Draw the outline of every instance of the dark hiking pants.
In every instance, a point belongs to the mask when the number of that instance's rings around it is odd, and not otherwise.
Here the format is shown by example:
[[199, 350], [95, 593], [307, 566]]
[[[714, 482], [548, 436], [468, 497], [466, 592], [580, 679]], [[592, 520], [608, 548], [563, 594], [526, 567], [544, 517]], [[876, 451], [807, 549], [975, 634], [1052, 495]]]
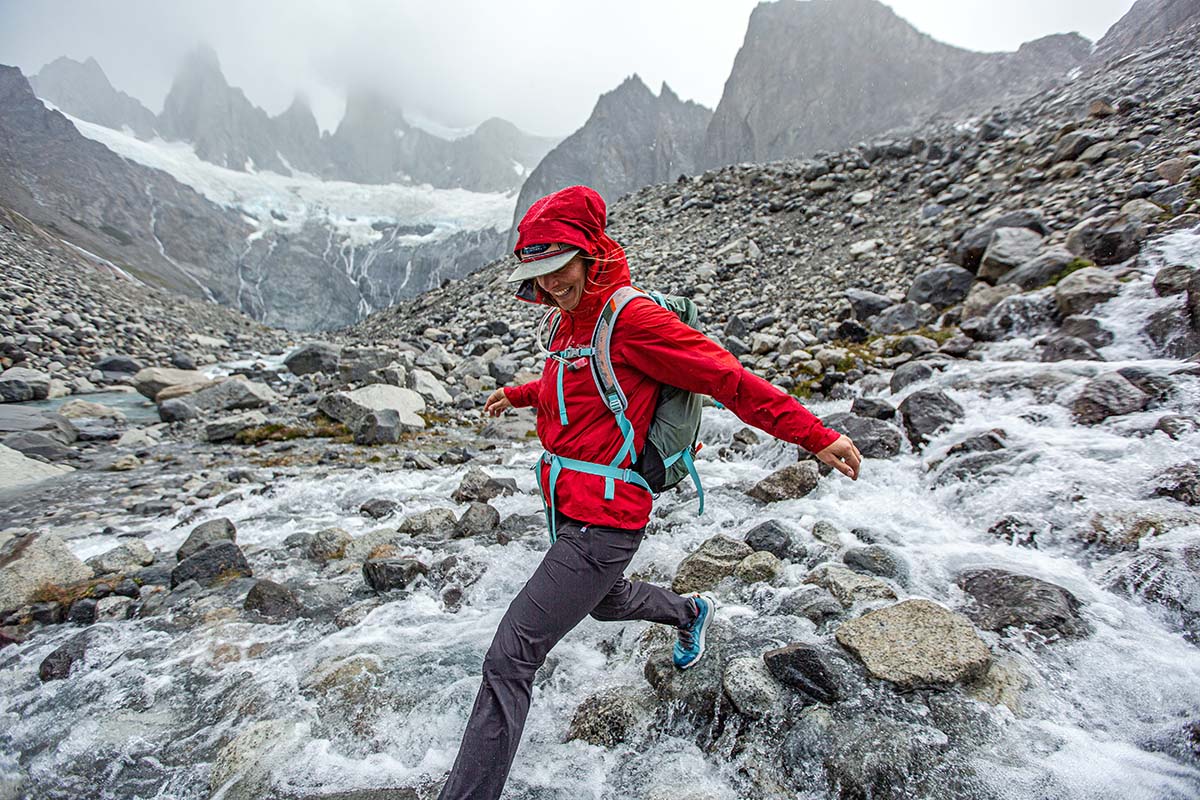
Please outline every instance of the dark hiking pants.
[[558, 526], [558, 537], [534, 573], [512, 602], [502, 620], [484, 660], [482, 682], [454, 765], [439, 800], [495, 800], [500, 796], [521, 737], [530, 702], [534, 675], [556, 643], [587, 615], [603, 621], [646, 620], [678, 627], [690, 624], [696, 613], [690, 600], [660, 587], [627, 580], [622, 574], [640, 544], [644, 532], [609, 528], [562, 519]]

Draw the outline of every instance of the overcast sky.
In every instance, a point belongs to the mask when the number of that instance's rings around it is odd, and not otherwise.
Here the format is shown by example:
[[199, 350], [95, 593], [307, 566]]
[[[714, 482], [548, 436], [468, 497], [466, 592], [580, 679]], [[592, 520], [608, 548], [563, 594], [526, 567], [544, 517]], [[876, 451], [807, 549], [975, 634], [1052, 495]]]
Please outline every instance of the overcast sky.
[[[299, 90], [308, 96], [323, 128], [335, 128], [343, 109], [346, 86], [367, 84], [393, 94], [411, 119], [467, 128], [498, 115], [533, 133], [563, 136], [582, 126], [598, 96], [635, 72], [656, 92], [664, 80], [682, 97], [715, 108], [757, 0], [326, 0], [105, 0], [0, 0], [0, 63], [16, 65], [29, 75], [60, 55], [97, 58], [114, 85], [159, 112], [179, 60], [187, 50], [205, 41], [217, 51], [227, 80], [272, 115], [283, 110]], [[941, 41], [978, 51], [1014, 50], [1022, 42], [1052, 33], [1076, 31], [1094, 41], [1133, 4], [1133, 0], [883, 0], [905, 19]]]

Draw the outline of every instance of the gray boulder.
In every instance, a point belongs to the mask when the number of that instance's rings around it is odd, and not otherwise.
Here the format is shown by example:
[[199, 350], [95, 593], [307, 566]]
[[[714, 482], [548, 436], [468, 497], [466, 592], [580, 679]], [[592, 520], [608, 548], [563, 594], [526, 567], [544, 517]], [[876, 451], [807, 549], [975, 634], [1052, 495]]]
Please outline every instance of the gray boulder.
[[804, 556], [804, 549], [793, 541], [792, 533], [777, 520], [772, 519], [759, 524], [748, 532], [745, 537], [745, 543], [755, 551], [761, 551], [770, 553], [782, 560]]
[[1154, 481], [1153, 495], [1159, 497], [1166, 497], [1191, 506], [1200, 505], [1200, 465], [1195, 462], [1188, 462], [1172, 466], [1164, 471]]
[[867, 546], [849, 548], [843, 555], [843, 562], [855, 571], [891, 579], [903, 586], [908, 584], [910, 571], [908, 563], [902, 555], [893, 549], [880, 545], [872, 544]]
[[1112, 372], [1100, 375], [1088, 381], [1080, 394], [1072, 403], [1072, 413], [1077, 422], [1090, 425], [1098, 423], [1111, 416], [1122, 415], [1145, 409], [1151, 397], [1117, 372]]
[[420, 415], [426, 408], [424, 398], [410, 389], [383, 384], [372, 384], [350, 392], [337, 392], [326, 395], [318, 402], [318, 409], [328, 416], [353, 428], [370, 412], [386, 409], [392, 409], [398, 412], [400, 423], [406, 430], [422, 430], [425, 426], [425, 421]]
[[1073, 315], [1064, 318], [1059, 330], [1063, 335], [1083, 340], [1093, 347], [1098, 348], [1110, 345], [1114, 340], [1114, 334], [1103, 326], [1096, 318], [1080, 315]]
[[1174, 265], [1164, 267], [1157, 272], [1153, 280], [1153, 287], [1157, 295], [1161, 297], [1171, 296], [1187, 292], [1189, 284], [1195, 272], [1194, 268], [1184, 265]]
[[301, 614], [301, 604], [293, 592], [285, 586], [266, 579], [260, 579], [250, 589], [243, 604], [245, 610], [257, 613], [271, 621], [283, 622], [295, 619]]
[[58, 536], [48, 533], [33, 533], [22, 536], [0, 533], [0, 611], [13, 609], [32, 602], [37, 590], [46, 585], [61, 586], [88, 579], [93, 576], [93, 570], [77, 558]]
[[201, 389], [189, 395], [186, 402], [199, 411], [229, 411], [262, 408], [269, 405], [278, 399], [274, 391], [264, 384], [251, 381], [234, 378]]
[[1120, 284], [1108, 273], [1096, 267], [1086, 267], [1072, 273], [1059, 282], [1055, 289], [1055, 303], [1061, 315], [1066, 316], [1086, 313], [1096, 306], [1118, 295], [1120, 291]]
[[453, 538], [463, 538], [479, 536], [495, 531], [500, 525], [500, 514], [494, 507], [485, 502], [471, 502], [455, 524]]
[[923, 688], [944, 688], [982, 676], [991, 662], [991, 653], [968, 619], [928, 600], [912, 599], [870, 612], [841, 624], [836, 633], [836, 641], [861, 660], [873, 677], [893, 683], [903, 690]]
[[362, 570], [365, 582], [378, 593], [405, 588], [419, 577], [425, 575], [429, 571], [427, 566], [414, 557], [403, 557], [399, 558], [378, 558], [368, 559], [363, 565]]
[[400, 441], [401, 436], [405, 429], [401, 422], [399, 413], [394, 409], [387, 408], [370, 411], [358, 420], [353, 427], [353, 437], [356, 444], [370, 446], [376, 445], [393, 444]]
[[6, 434], [0, 441], [6, 447], [19, 452], [28, 457], [36, 456], [45, 460], [54, 462], [69, 459], [75, 452], [55, 438], [37, 431], [23, 431]]
[[169, 387], [190, 385], [205, 386], [212, 382], [202, 373], [194, 370], [183, 370], [171, 368], [150, 367], [141, 370], [133, 376], [132, 384], [139, 393], [151, 400], [156, 400], [158, 393]]
[[421, 369], [414, 369], [409, 372], [407, 377], [409, 388], [416, 392], [428, 402], [444, 405], [448, 405], [454, 401], [443, 383], [429, 371]]
[[135, 571], [144, 566], [150, 565], [154, 560], [154, 555], [140, 539], [131, 539], [103, 553], [88, 559], [85, 563], [98, 575], [102, 575]]
[[1071, 252], [1085, 257], [1102, 266], [1118, 264], [1136, 256], [1147, 233], [1147, 226], [1138, 219], [1122, 214], [1111, 214], [1103, 217], [1086, 219], [1074, 227], [1068, 234], [1066, 246]]
[[804, 461], [787, 465], [761, 480], [746, 493], [750, 496], [765, 503], [802, 498], [812, 492], [818, 485], [820, 478], [819, 468], [815, 462]]
[[972, 600], [966, 614], [980, 627], [986, 630], [1001, 631], [1007, 628], [1030, 628], [1044, 636], [1054, 638], [1073, 638], [1090, 635], [1091, 627], [1079, 614], [1080, 602], [1072, 593], [1061, 587], [1034, 577], [998, 569], [982, 569], [966, 571], [955, 581]]
[[999, 277], [996, 282], [1016, 285], [1025, 291], [1031, 291], [1049, 284], [1065, 271], [1069, 265], [1079, 257], [1063, 247], [1051, 247]]
[[254, 410], [235, 415], [226, 416], [210, 422], [205, 425], [205, 436], [208, 442], [219, 442], [231, 440], [237, 436], [241, 431], [266, 425], [268, 420], [266, 416], [260, 411]]
[[844, 606], [849, 607], [860, 601], [870, 601], [890, 599], [896, 599], [895, 590], [884, 581], [873, 576], [860, 574], [846, 567], [831, 563], [817, 565], [806, 577], [803, 582], [824, 588]]
[[957, 265], [947, 264], [928, 270], [917, 275], [909, 289], [906, 299], [919, 305], [927, 303], [939, 309], [955, 305], [963, 301], [966, 297], [974, 280], [971, 272]]
[[202, 586], [207, 587], [232, 578], [251, 576], [253, 573], [240, 548], [231, 541], [219, 541], [200, 550], [180, 561], [171, 573], [171, 589], [188, 580], [194, 580]]
[[1095, 361], [1105, 361], [1103, 357], [1089, 342], [1076, 337], [1065, 335], [1055, 335], [1046, 337], [1039, 341], [1041, 361], [1049, 363], [1072, 360]]
[[779, 614], [803, 617], [817, 624], [821, 623], [830, 618], [840, 616], [845, 610], [841, 603], [826, 589], [813, 585], [803, 585], [784, 597], [780, 602]]
[[681, 594], [705, 591], [713, 588], [724, 578], [732, 575], [740, 562], [753, 553], [752, 547], [743, 542], [718, 534], [705, 541], [697, 550], [683, 559], [672, 582], [672, 591]]
[[23, 367], [11, 367], [0, 374], [0, 402], [21, 402], [33, 400], [43, 400], [47, 398], [50, 388], [50, 376], [44, 372]]
[[866, 321], [894, 304], [892, 299], [880, 294], [864, 290], [854, 289], [848, 289], [844, 294], [850, 305], [854, 318], [860, 321]]
[[315, 342], [303, 346], [293, 351], [284, 359], [284, 363], [292, 374], [299, 376], [316, 373], [331, 374], [338, 374], [341, 349], [331, 344], [320, 342]]
[[934, 374], [934, 370], [928, 363], [921, 361], [909, 361], [897, 367], [890, 381], [889, 388], [893, 394], [897, 394], [910, 385], [929, 379]]
[[964, 417], [965, 411], [960, 405], [944, 393], [936, 389], [923, 389], [912, 393], [901, 402], [899, 410], [906, 435], [913, 447], [919, 449], [938, 433]]
[[199, 413], [196, 408], [182, 398], [174, 398], [165, 400], [157, 405], [159, 417], [164, 423], [181, 422], [197, 417]]
[[1019, 227], [1007, 227], [995, 230], [981, 260], [978, 273], [980, 279], [992, 282], [1019, 266], [1034, 259], [1038, 254], [1044, 238], [1035, 231]]
[[870, 327], [873, 332], [879, 334], [893, 334], [916, 328], [927, 321], [920, 307], [914, 302], [909, 301], [891, 306], [873, 318], [870, 323]]
[[1049, 230], [1039, 212], [1031, 209], [1023, 209], [1009, 212], [995, 216], [967, 230], [958, 240], [951, 252], [951, 260], [972, 272], [976, 272], [995, 231], [1001, 228], [1021, 227], [1030, 229], [1044, 236], [1048, 234]]
[[223, 542], [236, 542], [236, 528], [233, 522], [226, 518], [217, 518], [203, 523], [193, 528], [184, 542], [176, 552], [177, 561], [182, 561], [209, 546]]
[[509, 479], [498, 479], [491, 476], [478, 467], [470, 467], [451, 497], [456, 503], [477, 502], [484, 503], [498, 496], [515, 494], [516, 490], [515, 480]]
[[750, 719], [761, 719], [783, 710], [783, 691], [762, 659], [750, 657], [737, 657], [729, 660], [722, 677], [722, 688], [739, 714]]
[[588, 696], [577, 708], [568, 727], [566, 741], [581, 740], [596, 746], [610, 748], [626, 742], [636, 730], [643, 712], [644, 703], [640, 695], [628, 687], [608, 687]]
[[850, 662], [841, 654], [819, 645], [804, 643], [793, 643], [786, 646], [764, 652], [762, 659], [770, 674], [778, 681], [796, 692], [809, 703], [814, 702], [832, 704], [851, 696], [865, 683]]
[[353, 540], [350, 534], [341, 528], [333, 527], [322, 529], [313, 533], [307, 544], [306, 555], [310, 560], [320, 563], [342, 558]]
[[902, 432], [893, 425], [883, 420], [867, 417], [862, 417], [852, 413], [843, 412], [827, 415], [823, 421], [825, 425], [849, 437], [854, 443], [864, 458], [872, 458], [885, 459], [895, 457], [901, 451]]

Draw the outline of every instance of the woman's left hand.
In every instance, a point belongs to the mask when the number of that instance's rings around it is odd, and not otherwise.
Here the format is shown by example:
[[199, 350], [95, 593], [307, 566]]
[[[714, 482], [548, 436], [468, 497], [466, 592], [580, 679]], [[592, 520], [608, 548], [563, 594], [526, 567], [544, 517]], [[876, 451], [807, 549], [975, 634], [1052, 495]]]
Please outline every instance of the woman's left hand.
[[857, 480], [862, 459], [861, 454], [850, 438], [841, 434], [838, 439], [816, 454], [817, 458], [853, 480]]

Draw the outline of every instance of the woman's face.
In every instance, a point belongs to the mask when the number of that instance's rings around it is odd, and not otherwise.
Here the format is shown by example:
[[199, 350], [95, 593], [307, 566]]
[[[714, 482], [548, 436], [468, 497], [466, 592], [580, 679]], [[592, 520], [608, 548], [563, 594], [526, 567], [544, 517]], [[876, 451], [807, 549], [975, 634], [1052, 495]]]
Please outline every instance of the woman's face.
[[586, 266], [582, 255], [578, 255], [568, 263], [556, 271], [536, 278], [536, 282], [541, 289], [552, 297], [559, 307], [566, 311], [571, 311], [577, 306], [582, 297], [586, 281]]

